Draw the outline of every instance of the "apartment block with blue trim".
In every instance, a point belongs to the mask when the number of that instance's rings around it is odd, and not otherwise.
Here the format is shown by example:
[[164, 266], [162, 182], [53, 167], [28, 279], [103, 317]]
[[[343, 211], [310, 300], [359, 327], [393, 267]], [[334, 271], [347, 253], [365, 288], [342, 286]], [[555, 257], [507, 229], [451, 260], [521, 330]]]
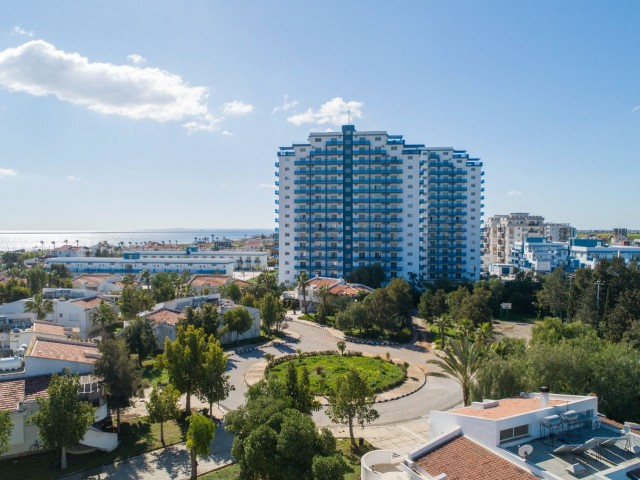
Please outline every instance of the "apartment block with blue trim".
[[292, 284], [303, 270], [310, 276], [345, 277], [356, 268], [378, 264], [384, 269], [387, 282], [396, 277], [409, 278], [412, 273], [424, 280], [435, 280], [443, 277], [453, 281], [477, 278], [480, 271], [481, 248], [480, 243], [482, 208], [482, 163], [463, 151], [450, 148], [429, 148], [422, 144], [407, 144], [401, 135], [391, 135], [384, 131], [357, 131], [353, 125], [344, 125], [340, 131], [311, 133], [307, 139], [279, 149], [276, 167], [279, 275], [281, 283]]

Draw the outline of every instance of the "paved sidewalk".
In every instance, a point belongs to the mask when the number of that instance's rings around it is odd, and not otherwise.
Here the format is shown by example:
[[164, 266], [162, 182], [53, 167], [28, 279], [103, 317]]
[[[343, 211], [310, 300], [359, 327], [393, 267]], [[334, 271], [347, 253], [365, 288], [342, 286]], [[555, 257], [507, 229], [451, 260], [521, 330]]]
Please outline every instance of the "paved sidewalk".
[[[130, 458], [83, 472], [68, 475], [60, 478], [67, 480], [129, 479], [156, 480], [189, 479], [190, 471], [190, 455], [184, 443], [182, 443]], [[211, 445], [211, 454], [206, 458], [198, 458], [198, 472], [204, 473], [231, 463], [232, 459], [230, 454], [233, 437], [221, 425], [217, 428], [215, 437]]]
[[[384, 425], [376, 426], [354, 427], [354, 436], [357, 438], [362, 437], [378, 449], [386, 449], [391, 450], [399, 454], [405, 454], [415, 449], [419, 446], [427, 442], [429, 438], [429, 424], [427, 419], [421, 419], [399, 424]], [[336, 437], [341, 438], [348, 438], [350, 433], [347, 426], [332, 426], [327, 428], [329, 428]]]

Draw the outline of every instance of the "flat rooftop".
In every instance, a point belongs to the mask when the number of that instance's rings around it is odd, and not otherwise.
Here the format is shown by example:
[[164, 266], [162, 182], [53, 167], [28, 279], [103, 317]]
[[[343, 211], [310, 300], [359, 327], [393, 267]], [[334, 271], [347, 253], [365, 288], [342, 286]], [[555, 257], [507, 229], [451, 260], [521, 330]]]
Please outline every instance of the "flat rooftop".
[[[542, 409], [540, 398], [508, 398], [499, 400], [499, 405], [494, 407], [486, 408], [477, 408], [473, 406], [469, 406], [453, 410], [449, 413], [461, 415], [498, 420], [513, 416], [527, 413]], [[548, 404], [552, 407], [566, 405], [572, 402], [565, 400], [551, 399]]]
[[[603, 422], [599, 428], [593, 430], [590, 424], [559, 434], [553, 438], [547, 437], [528, 442], [533, 448], [532, 454], [528, 456], [527, 462], [562, 479], [571, 479], [594, 480], [627, 478], [625, 474], [615, 474], [614, 471], [621, 468], [625, 469], [630, 466], [636, 464], [635, 468], [640, 467], [640, 456], [629, 451], [629, 447], [634, 446], [639, 439], [634, 434], [626, 437], [620, 430]], [[587, 443], [594, 443], [593, 447], [582, 453], [573, 453], [569, 451], [564, 453], [554, 452], [561, 447], [570, 451], [569, 445], [583, 445]], [[573, 464], [579, 464], [584, 472], [575, 474], [569, 472], [566, 468]], [[518, 445], [505, 449], [518, 457]], [[608, 445], [602, 445], [603, 441], [608, 439]]]

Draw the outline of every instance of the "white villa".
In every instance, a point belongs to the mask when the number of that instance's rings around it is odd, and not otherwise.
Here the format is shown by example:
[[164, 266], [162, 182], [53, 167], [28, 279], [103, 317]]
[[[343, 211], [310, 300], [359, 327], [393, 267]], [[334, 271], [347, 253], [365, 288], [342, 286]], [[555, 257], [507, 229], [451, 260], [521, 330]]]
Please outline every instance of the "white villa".
[[600, 480], [638, 479], [640, 470], [640, 425], [634, 424], [621, 425], [597, 415], [598, 398], [594, 396], [581, 396], [549, 394], [548, 389], [542, 388], [538, 394], [523, 394], [516, 398], [475, 402], [470, 406], [447, 411], [432, 411], [430, 418], [430, 439], [406, 455], [387, 450], [375, 450], [364, 455], [361, 460], [361, 479], [366, 480], [532, 480], [538, 479], [557, 480], [581, 479]]

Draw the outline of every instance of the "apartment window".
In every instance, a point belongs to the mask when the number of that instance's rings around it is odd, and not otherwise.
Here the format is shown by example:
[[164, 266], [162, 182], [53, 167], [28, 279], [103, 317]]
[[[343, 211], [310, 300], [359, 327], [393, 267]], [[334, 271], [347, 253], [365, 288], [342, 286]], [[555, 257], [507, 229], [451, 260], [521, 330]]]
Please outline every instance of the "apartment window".
[[529, 435], [529, 424], [506, 429], [500, 431], [500, 443], [505, 443], [514, 440], [518, 439], [523, 438]]
[[392, 145], [391, 150], [397, 150], [397, 146], [393, 146]]
[[315, 138], [315, 142], [321, 142], [321, 138]]
[[375, 141], [381, 141], [381, 137], [375, 137]]

